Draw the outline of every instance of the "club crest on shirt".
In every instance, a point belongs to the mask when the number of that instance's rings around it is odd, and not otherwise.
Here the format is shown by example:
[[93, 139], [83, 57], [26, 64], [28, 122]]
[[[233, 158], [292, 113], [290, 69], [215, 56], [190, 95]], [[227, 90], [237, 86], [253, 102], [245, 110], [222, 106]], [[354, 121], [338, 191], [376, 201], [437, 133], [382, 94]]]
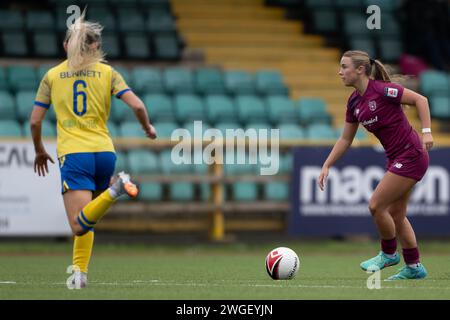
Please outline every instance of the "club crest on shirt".
[[398, 93], [398, 89], [396, 88], [385, 87], [384, 92], [385, 96], [392, 97], [397, 97]]
[[372, 112], [375, 111], [377, 106], [376, 107], [376, 102], [374, 101], [369, 101], [368, 106], [371, 112], [372, 110]]

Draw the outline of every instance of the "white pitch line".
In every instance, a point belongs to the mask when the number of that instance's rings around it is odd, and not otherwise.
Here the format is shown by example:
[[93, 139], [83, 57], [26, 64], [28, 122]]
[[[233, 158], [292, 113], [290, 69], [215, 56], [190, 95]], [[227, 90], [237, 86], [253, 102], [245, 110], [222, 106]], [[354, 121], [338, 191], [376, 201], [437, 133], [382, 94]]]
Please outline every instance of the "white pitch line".
[[0, 284], [16, 284], [16, 282], [14, 281], [0, 281]]

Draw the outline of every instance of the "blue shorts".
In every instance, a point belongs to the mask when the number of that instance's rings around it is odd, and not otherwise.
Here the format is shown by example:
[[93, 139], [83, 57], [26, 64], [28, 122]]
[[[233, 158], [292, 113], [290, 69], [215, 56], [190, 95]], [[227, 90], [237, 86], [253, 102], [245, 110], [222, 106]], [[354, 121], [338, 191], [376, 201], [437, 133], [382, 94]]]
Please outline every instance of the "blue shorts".
[[94, 153], [76, 153], [68, 154], [58, 159], [59, 161], [61, 175], [62, 191], [63, 195], [67, 190], [88, 190], [95, 191], [99, 190], [103, 191], [109, 187], [110, 179], [114, 172], [115, 168], [116, 156], [114, 152], [96, 152]]

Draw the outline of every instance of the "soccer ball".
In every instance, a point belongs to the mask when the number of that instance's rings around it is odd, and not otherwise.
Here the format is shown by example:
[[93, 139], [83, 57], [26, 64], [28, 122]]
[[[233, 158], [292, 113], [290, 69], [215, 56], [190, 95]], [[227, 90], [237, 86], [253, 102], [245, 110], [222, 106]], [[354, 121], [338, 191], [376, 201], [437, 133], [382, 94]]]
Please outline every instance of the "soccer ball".
[[265, 263], [266, 268], [267, 272], [272, 279], [277, 280], [287, 280], [291, 279], [295, 277], [299, 269], [300, 265], [300, 261], [297, 255], [294, 251], [289, 248], [285, 247], [278, 247], [269, 252], [266, 258]]

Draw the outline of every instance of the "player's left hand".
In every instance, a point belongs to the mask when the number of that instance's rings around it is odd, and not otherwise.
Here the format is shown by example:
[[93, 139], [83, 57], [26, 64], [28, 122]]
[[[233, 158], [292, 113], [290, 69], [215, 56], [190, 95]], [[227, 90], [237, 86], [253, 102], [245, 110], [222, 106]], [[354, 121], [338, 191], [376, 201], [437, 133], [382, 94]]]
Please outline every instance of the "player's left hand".
[[433, 147], [433, 138], [431, 133], [424, 133], [422, 137], [422, 140], [424, 149], [428, 151], [429, 150]]
[[36, 174], [37, 172], [39, 176], [45, 176], [45, 173], [49, 173], [47, 162], [48, 161], [55, 163], [53, 159], [51, 157], [46, 151], [41, 151], [43, 152], [36, 153], [34, 164], [34, 171]]

